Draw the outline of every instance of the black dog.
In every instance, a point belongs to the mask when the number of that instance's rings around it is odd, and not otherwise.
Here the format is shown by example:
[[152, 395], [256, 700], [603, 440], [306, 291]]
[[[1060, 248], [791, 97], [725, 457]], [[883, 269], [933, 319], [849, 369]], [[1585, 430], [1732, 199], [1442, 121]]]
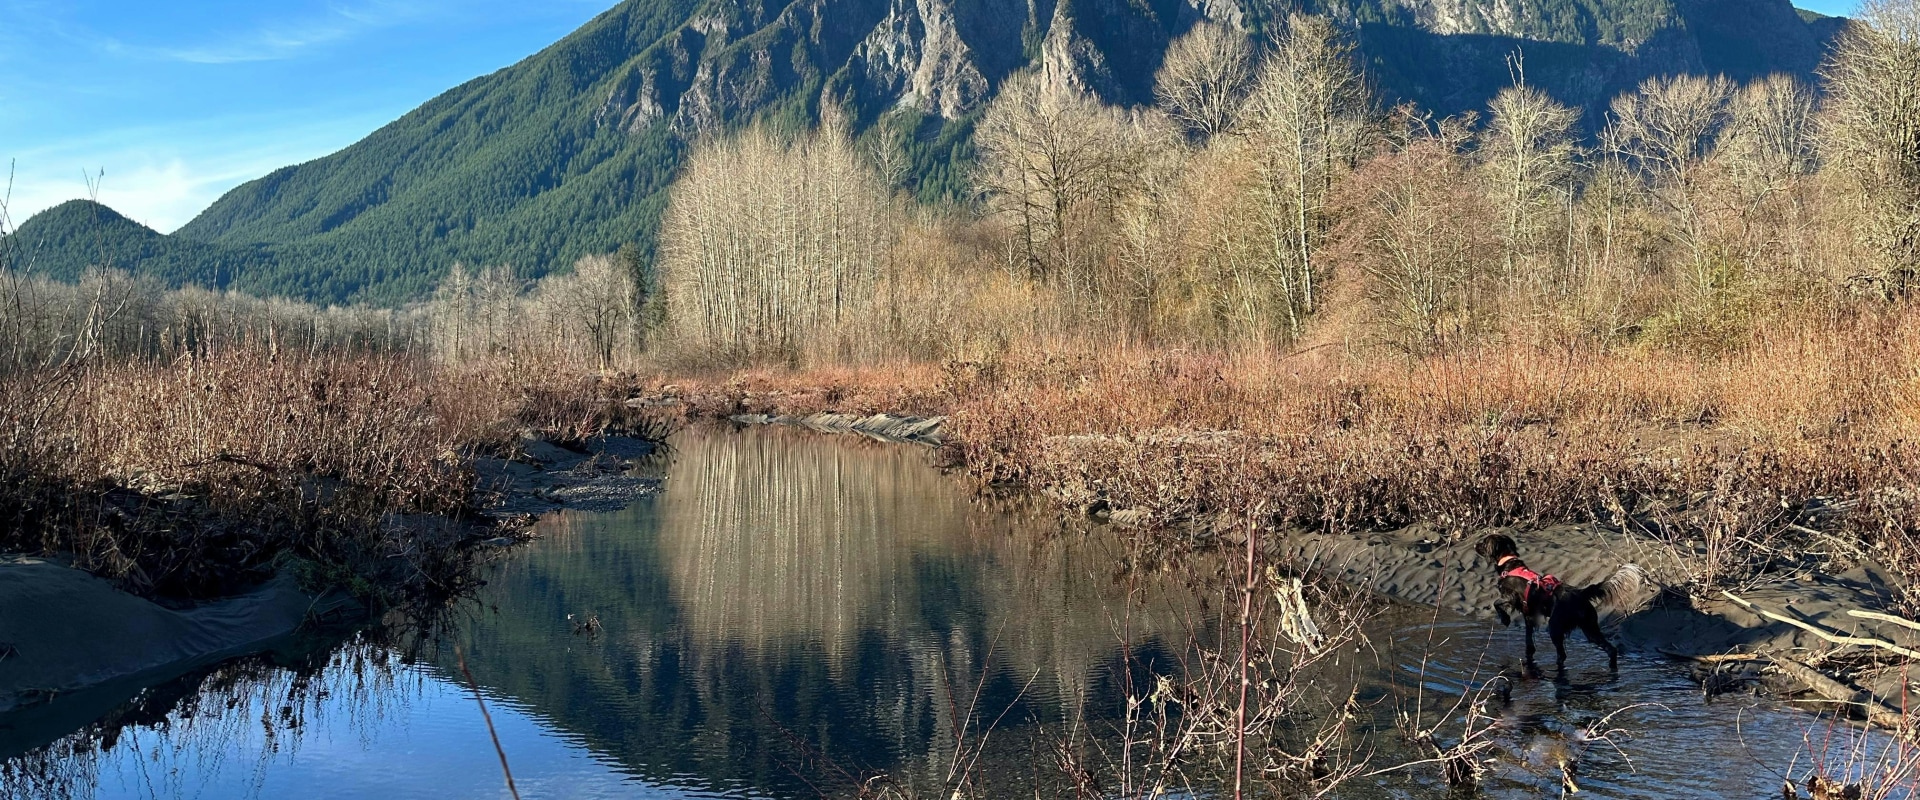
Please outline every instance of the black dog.
[[1648, 578], [1640, 568], [1631, 564], [1624, 565], [1604, 582], [1583, 588], [1568, 587], [1552, 576], [1535, 573], [1519, 558], [1515, 540], [1502, 534], [1489, 534], [1476, 545], [1476, 552], [1493, 566], [1499, 577], [1498, 587], [1504, 601], [1494, 606], [1502, 625], [1510, 625], [1509, 606], [1524, 620], [1526, 631], [1526, 662], [1532, 666], [1535, 657], [1534, 634], [1537, 619], [1547, 620], [1550, 637], [1556, 650], [1559, 666], [1563, 667], [1566, 659], [1564, 640], [1577, 627], [1588, 639], [1607, 652], [1611, 669], [1617, 670], [1619, 651], [1606, 637], [1599, 624], [1599, 609], [1604, 608], [1625, 610], [1644, 593]]

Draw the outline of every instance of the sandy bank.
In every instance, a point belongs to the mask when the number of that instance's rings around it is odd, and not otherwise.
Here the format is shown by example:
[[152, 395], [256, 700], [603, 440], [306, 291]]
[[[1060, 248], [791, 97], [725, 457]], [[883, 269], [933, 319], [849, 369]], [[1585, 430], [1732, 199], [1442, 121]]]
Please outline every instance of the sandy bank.
[[[303, 592], [286, 573], [245, 594], [176, 611], [120, 590], [91, 574], [46, 560], [16, 558], [0, 562], [0, 714], [43, 703], [93, 687], [150, 685], [229, 658], [258, 653], [294, 635], [311, 622], [363, 614], [364, 603], [341, 591], [316, 595]], [[474, 465], [481, 478], [476, 503], [492, 521], [510, 524], [557, 509], [613, 511], [659, 488], [659, 480], [628, 475], [636, 460], [654, 452], [651, 443], [620, 437], [598, 437], [578, 452], [529, 436], [511, 459], [479, 458]], [[519, 539], [501, 535], [499, 525], [467, 526], [446, 518], [393, 517], [387, 523], [408, 527], [461, 525], [477, 546], [510, 545]]]
[[[1389, 597], [1489, 619], [1497, 595], [1491, 570], [1473, 551], [1475, 536], [1450, 543], [1421, 526], [1398, 531], [1365, 535], [1298, 533], [1283, 538], [1276, 546], [1295, 563], [1316, 568]], [[1621, 621], [1621, 634], [1630, 646], [1681, 656], [1819, 649], [1827, 644], [1805, 629], [1761, 616], [1732, 601], [1716, 598], [1691, 598], [1672, 591]], [[1853, 616], [1851, 610], [1882, 611], [1900, 589], [1899, 579], [1869, 565], [1834, 574], [1803, 571], [1774, 574], [1738, 593], [1758, 606], [1788, 613], [1814, 626], [1842, 634], [1872, 636], [1908, 646], [1920, 645], [1920, 632], [1891, 622]], [[1599, 582], [1627, 563], [1637, 564], [1663, 586], [1682, 586], [1695, 555], [1640, 538], [1590, 525], [1565, 525], [1534, 531], [1501, 531], [1515, 537], [1529, 565], [1578, 586]]]
[[[1605, 623], [1628, 650], [1688, 660], [1709, 695], [1753, 685], [1788, 694], [1808, 689], [1828, 700], [1843, 699], [1884, 727], [1904, 727], [1901, 710], [1919, 688], [1896, 659], [1892, 668], [1875, 667], [1873, 662], [1890, 654], [1877, 647], [1843, 647], [1820, 635], [1865, 638], [1920, 650], [1920, 630], [1885, 618], [1863, 616], [1857, 612], [1884, 612], [1902, 589], [1902, 578], [1865, 563], [1835, 574], [1806, 569], [1773, 573], [1734, 591], [1743, 603], [1721, 596], [1693, 597], [1670, 587], [1685, 586], [1690, 563], [1697, 563], [1700, 555], [1591, 525], [1564, 525], [1536, 531], [1501, 531], [1516, 537], [1528, 565], [1579, 586], [1601, 581], [1625, 564], [1637, 564], [1666, 589], [1629, 615], [1611, 614]], [[1284, 558], [1386, 596], [1417, 605], [1440, 607], [1492, 621], [1497, 592], [1492, 572], [1472, 549], [1477, 536], [1451, 542], [1417, 525], [1400, 531], [1362, 535], [1295, 533], [1272, 544]], [[1570, 659], [1599, 657], [1576, 635], [1569, 645]], [[1535, 635], [1544, 658], [1551, 659], [1550, 641], [1543, 630]], [[1524, 636], [1517, 623], [1507, 635]]]
[[0, 563], [0, 678], [0, 713], [110, 681], [168, 678], [223, 659], [258, 651], [299, 629], [305, 622], [358, 611], [359, 602], [338, 591], [317, 596], [301, 591], [285, 574], [246, 594], [184, 610], [172, 610], [114, 588], [110, 583], [79, 570], [37, 559], [16, 559]]

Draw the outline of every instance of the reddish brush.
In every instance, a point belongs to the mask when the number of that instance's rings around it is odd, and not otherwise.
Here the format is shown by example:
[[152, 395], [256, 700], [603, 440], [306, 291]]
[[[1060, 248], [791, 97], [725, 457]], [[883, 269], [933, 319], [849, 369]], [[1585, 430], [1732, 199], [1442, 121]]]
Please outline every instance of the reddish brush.
[[1735, 355], [1709, 358], [1660, 351], [1486, 347], [1417, 359], [1354, 359], [1327, 348], [1292, 357], [1069, 348], [984, 362], [807, 371], [759, 370], [675, 387], [701, 411], [801, 413], [826, 410], [950, 415], [949, 446], [979, 482], [1029, 485], [1068, 505], [1135, 509], [1158, 521], [1230, 519], [1263, 502], [1272, 525], [1369, 530], [1426, 521], [1457, 532], [1489, 526], [1600, 520], [1678, 539], [1704, 540], [1710, 554], [1702, 581], [1733, 579], [1763, 561], [1767, 550], [1819, 535], [1827, 545], [1919, 567], [1920, 446], [1914, 437], [1920, 415], [1920, 326], [1912, 313], [1897, 309], [1795, 322]]
[[242, 346], [165, 362], [91, 362], [58, 371], [14, 374], [0, 383], [0, 551], [69, 554], [76, 564], [142, 592], [196, 596], [222, 592], [261, 574], [285, 555], [355, 572], [398, 556], [408, 561], [407, 580], [429, 579], [456, 560], [458, 536], [437, 527], [387, 524], [392, 514], [462, 515], [475, 489], [469, 458], [477, 452], [503, 452], [528, 428], [559, 441], [584, 439], [610, 427], [641, 427], [624, 405], [625, 390], [599, 381], [488, 368], [436, 371], [414, 357], [324, 352], [313, 355]]

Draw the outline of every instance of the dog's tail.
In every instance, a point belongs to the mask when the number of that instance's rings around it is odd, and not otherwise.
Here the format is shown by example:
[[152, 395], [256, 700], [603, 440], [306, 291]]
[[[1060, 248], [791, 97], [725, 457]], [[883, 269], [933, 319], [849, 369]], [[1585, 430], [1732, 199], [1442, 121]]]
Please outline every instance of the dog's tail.
[[1598, 610], [1610, 610], [1625, 614], [1638, 611], [1658, 593], [1658, 585], [1637, 565], [1629, 563], [1622, 566], [1611, 576], [1599, 583], [1587, 587], [1581, 590], [1582, 597], [1590, 602]]

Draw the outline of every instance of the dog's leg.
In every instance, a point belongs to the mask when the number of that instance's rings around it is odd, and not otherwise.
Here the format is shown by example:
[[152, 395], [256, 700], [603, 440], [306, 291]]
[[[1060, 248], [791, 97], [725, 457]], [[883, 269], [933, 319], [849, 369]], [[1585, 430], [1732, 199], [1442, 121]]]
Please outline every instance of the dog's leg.
[[1525, 649], [1526, 663], [1532, 666], [1535, 662], [1535, 646], [1534, 637], [1536, 625], [1534, 615], [1522, 612], [1525, 629]]
[[1609, 641], [1600, 625], [1596, 616], [1583, 619], [1581, 623], [1581, 629], [1588, 639], [1605, 650], [1609, 657], [1610, 670], [1618, 672], [1618, 663], [1619, 649]]
[[1570, 631], [1562, 619], [1555, 618], [1549, 620], [1549, 635], [1556, 651], [1557, 666], [1563, 670], [1566, 661], [1565, 640]]

